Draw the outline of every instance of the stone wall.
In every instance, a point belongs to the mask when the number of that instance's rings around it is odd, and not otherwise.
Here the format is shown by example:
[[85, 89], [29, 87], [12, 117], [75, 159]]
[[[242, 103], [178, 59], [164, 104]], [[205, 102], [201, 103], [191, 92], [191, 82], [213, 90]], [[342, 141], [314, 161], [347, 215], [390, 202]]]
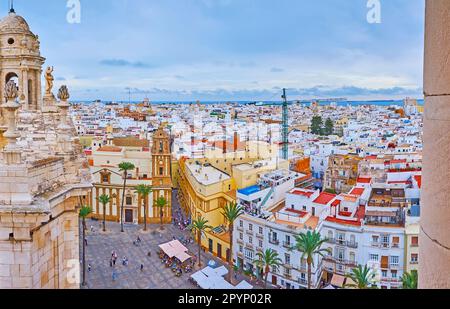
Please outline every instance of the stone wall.
[[450, 133], [450, 0], [426, 0], [425, 57], [424, 86], [425, 97], [423, 183], [421, 228], [419, 262], [419, 288], [450, 288], [450, 235], [449, 231], [450, 213]]
[[72, 197], [57, 205], [54, 209], [59, 209], [58, 213], [49, 214], [35, 213], [22, 213], [18, 212], [10, 213], [0, 211], [0, 289], [9, 288], [25, 288], [64, 289], [79, 288], [79, 241], [78, 218], [78, 197]]

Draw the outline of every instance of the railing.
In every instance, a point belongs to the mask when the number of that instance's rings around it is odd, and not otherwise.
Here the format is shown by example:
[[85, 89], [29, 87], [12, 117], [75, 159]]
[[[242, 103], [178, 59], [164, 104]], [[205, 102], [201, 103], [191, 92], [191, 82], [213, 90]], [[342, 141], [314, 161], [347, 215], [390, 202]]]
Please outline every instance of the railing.
[[333, 244], [341, 245], [342, 246], [346, 246], [352, 248], [358, 248], [358, 243], [356, 242], [348, 241], [339, 239], [331, 238], [332, 239], [327, 239], [327, 242]]
[[288, 279], [292, 279], [292, 274], [284, 273], [283, 272], [283, 276]]
[[247, 230], [244, 232], [248, 235], [253, 236], [254, 234], [255, 233], [251, 230]]
[[283, 266], [288, 269], [293, 269], [293, 265], [289, 263], [285, 263]]
[[333, 262], [339, 264], [345, 265], [351, 267], [357, 267], [358, 265], [356, 261], [345, 260], [343, 259], [338, 259], [331, 256], [326, 256], [322, 259], [329, 262]]
[[275, 245], [279, 245], [280, 241], [275, 239], [269, 239], [269, 243]]
[[307, 286], [306, 285], [308, 284], [306, 279], [303, 279], [299, 278], [298, 281], [299, 284]]
[[297, 265], [299, 266], [294, 266], [293, 268], [298, 271], [302, 272], [306, 272], [307, 270], [307, 265]]
[[245, 246], [245, 248], [252, 250], [254, 250], [254, 245], [250, 244], [247, 243]]
[[399, 248], [400, 248], [400, 245], [397, 243], [386, 243], [372, 242], [371, 245], [373, 247], [381, 248], [382, 249]]
[[283, 243], [283, 247], [290, 249], [292, 246], [293, 245], [289, 242], [284, 241]]

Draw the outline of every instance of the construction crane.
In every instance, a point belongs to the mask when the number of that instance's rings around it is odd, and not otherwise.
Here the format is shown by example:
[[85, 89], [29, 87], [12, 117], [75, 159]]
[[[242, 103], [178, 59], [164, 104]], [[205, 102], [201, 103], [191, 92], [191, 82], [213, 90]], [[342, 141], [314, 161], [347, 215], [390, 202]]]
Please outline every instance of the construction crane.
[[282, 156], [284, 160], [288, 160], [289, 158], [289, 116], [288, 103], [286, 94], [286, 90], [287, 89], [283, 88], [283, 93], [282, 97], [283, 101], [283, 105], [282, 112], [283, 110], [282, 121], [282, 141], [283, 145], [282, 152]]

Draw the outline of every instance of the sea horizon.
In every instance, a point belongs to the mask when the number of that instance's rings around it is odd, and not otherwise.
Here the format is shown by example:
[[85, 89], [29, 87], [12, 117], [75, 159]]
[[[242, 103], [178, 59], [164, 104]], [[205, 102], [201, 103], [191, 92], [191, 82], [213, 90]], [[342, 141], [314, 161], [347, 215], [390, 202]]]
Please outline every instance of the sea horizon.
[[[281, 105], [283, 101], [258, 101], [244, 100], [234, 101], [228, 100], [219, 101], [221, 100], [213, 101], [177, 101], [166, 100], [162, 101], [150, 101], [150, 104], [159, 105], [186, 105], [195, 104], [199, 102], [203, 105], [209, 105], [232, 104], [245, 105], [256, 104], [264, 106], [277, 105]], [[393, 105], [402, 106], [405, 100], [394, 100], [354, 100], [332, 101], [328, 101], [326, 102], [319, 100], [319, 105], [325, 106], [333, 103], [339, 106], [360, 106], [364, 105], [387, 106], [395, 106]], [[107, 104], [115, 103], [123, 105], [124, 104], [139, 104], [143, 101], [121, 101], [99, 100], [74, 100], [73, 103], [82, 104], [102, 103]], [[310, 104], [316, 100], [296, 100], [292, 101], [289, 101], [289, 104], [297, 104], [298, 101], [302, 104]], [[424, 99], [415, 99], [420, 106], [424, 105]]]

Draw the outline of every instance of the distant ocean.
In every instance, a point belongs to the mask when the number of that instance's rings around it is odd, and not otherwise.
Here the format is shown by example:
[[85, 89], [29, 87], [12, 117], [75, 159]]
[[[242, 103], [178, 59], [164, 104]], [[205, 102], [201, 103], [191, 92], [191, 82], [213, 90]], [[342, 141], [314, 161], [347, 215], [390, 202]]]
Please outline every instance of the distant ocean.
[[[349, 106], [347, 105], [356, 106], [367, 105], [386, 106], [390, 106], [394, 105], [401, 106], [403, 105], [403, 100], [374, 100], [370, 101], [344, 101], [334, 102], [339, 106]], [[234, 104], [246, 105], [251, 104], [274, 105], [279, 105], [283, 103], [280, 101], [201, 101], [201, 104], [211, 105], [231, 103]], [[191, 101], [151, 101], [152, 104], [179, 104], [181, 105], [194, 104], [197, 102]], [[116, 101], [113, 103], [126, 104], [138, 104], [142, 101]], [[419, 105], [424, 105], [424, 99], [418, 99], [417, 101]], [[302, 100], [300, 104], [309, 104], [313, 101]], [[83, 104], [94, 103], [87, 101], [74, 101], [77, 103], [85, 103]], [[320, 105], [329, 105], [333, 102], [320, 102]], [[101, 101], [104, 103], [111, 103], [111, 101]]]

